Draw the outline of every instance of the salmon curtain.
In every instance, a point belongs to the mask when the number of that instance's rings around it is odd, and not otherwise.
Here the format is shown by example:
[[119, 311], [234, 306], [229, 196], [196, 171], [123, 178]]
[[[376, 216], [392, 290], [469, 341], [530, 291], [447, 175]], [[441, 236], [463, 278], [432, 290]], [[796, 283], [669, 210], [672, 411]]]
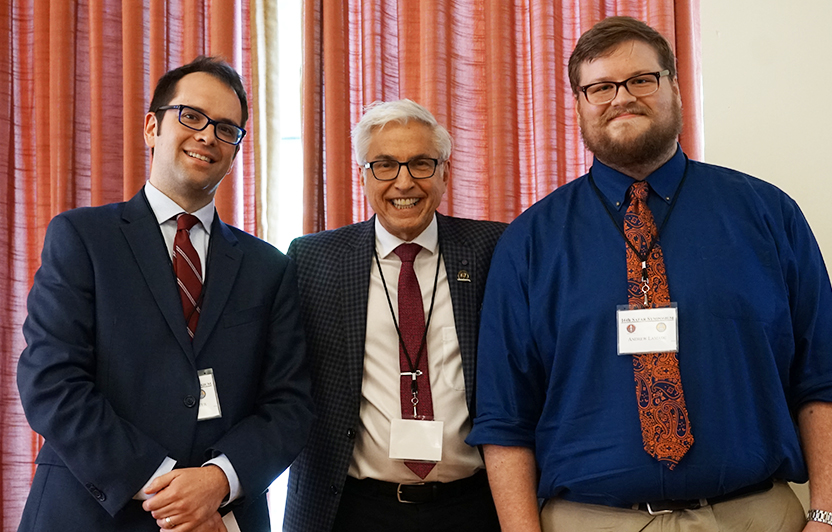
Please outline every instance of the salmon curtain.
[[685, 123], [681, 144], [690, 157], [702, 158], [702, 96], [699, 57], [699, 0], [342, 0], [304, 0], [303, 142], [304, 146], [304, 231], [309, 233], [367, 219], [371, 212], [361, 190], [357, 163], [353, 160], [349, 134], [366, 105], [374, 101], [410, 98], [426, 106], [454, 137], [450, 184], [439, 211], [454, 216], [509, 221], [555, 188], [585, 173], [593, 158], [582, 146], [567, 70], [568, 59], [580, 35], [605, 16], [628, 15], [645, 21], [666, 36], [677, 54]]
[[[192, 60], [197, 54], [221, 55], [242, 73], [247, 84], [251, 77], [249, 22], [249, 0], [13, 0], [0, 4], [0, 108], [0, 161], [4, 183], [0, 203], [3, 228], [0, 237], [0, 356], [0, 430], [0, 512], [4, 532], [16, 530], [34, 470], [33, 461], [40, 443], [23, 416], [15, 381], [17, 359], [24, 346], [21, 328], [26, 315], [25, 301], [37, 266], [46, 226], [53, 216], [67, 209], [124, 200], [135, 194], [145, 182], [151, 161], [142, 136], [143, 119], [156, 81], [165, 71]], [[243, 146], [233, 174], [225, 179], [217, 195], [217, 206], [223, 220], [253, 232], [255, 226], [253, 149]], [[255, 122], [249, 122], [247, 128], [252, 135]]]

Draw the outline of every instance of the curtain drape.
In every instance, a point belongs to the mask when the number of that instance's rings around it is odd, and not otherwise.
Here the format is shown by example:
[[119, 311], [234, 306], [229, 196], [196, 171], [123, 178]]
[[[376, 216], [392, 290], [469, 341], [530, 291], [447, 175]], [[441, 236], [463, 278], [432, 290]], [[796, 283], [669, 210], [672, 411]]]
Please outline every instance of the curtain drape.
[[[149, 154], [142, 137], [143, 120], [156, 80], [167, 70], [190, 61], [198, 54], [221, 55], [240, 71], [252, 96], [249, 26], [249, 0], [14, 0], [0, 3], [0, 101], [0, 162], [4, 179], [0, 205], [3, 228], [0, 235], [0, 354], [0, 505], [3, 530], [16, 530], [34, 470], [33, 461], [40, 443], [23, 416], [15, 381], [17, 359], [24, 346], [21, 327], [26, 315], [25, 302], [39, 258], [46, 225], [55, 214], [70, 208], [120, 201], [130, 197], [144, 184], [149, 168]], [[222, 184], [215, 200], [222, 219], [252, 232], [255, 228], [254, 150], [245, 146], [256, 133], [256, 119], [247, 124], [249, 135], [235, 164], [235, 170]], [[256, 101], [251, 101], [253, 119], [257, 116]]]
[[374, 101], [410, 98], [426, 106], [454, 136], [450, 184], [439, 210], [447, 214], [474, 218], [509, 221], [557, 187], [583, 174], [591, 163], [591, 155], [582, 146], [567, 71], [568, 58], [581, 34], [607, 15], [629, 15], [645, 21], [666, 36], [676, 52], [684, 109], [683, 149], [693, 158], [701, 158], [702, 144], [698, 0], [342, 0], [304, 0], [304, 81], [303, 100], [304, 186], [304, 232], [312, 232], [364, 220], [371, 214], [360, 187], [358, 169], [352, 156], [349, 133], [366, 105]]

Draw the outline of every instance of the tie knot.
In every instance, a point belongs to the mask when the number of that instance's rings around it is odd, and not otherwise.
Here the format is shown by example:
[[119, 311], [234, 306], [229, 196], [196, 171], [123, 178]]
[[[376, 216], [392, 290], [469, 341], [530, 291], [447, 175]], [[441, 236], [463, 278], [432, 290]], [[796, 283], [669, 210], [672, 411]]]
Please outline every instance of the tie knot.
[[399, 256], [402, 262], [413, 262], [418, 254], [422, 249], [421, 245], [412, 243], [410, 244], [402, 244], [397, 247], [394, 251], [395, 254]]
[[177, 216], [177, 230], [184, 230], [189, 231], [195, 224], [199, 222], [199, 220], [196, 216], [187, 213], [183, 213]]
[[649, 186], [647, 182], [643, 181], [639, 181], [632, 184], [630, 188], [630, 197], [632, 202], [636, 200], [646, 202], [649, 190]]

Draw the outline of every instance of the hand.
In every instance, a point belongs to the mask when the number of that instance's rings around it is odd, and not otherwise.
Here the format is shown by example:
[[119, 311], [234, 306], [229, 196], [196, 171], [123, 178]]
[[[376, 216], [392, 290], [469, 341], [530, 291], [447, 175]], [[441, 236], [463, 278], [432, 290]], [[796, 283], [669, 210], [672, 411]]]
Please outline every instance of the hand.
[[[143, 509], [151, 513], [162, 530], [169, 530], [175, 528], [177, 532], [203, 531], [202, 525], [206, 524], [209, 528], [203, 530], [223, 530], [212, 524], [215, 517], [219, 517], [217, 510], [225, 497], [229, 492], [229, 485], [224, 472], [217, 466], [210, 465], [203, 467], [195, 468], [177, 469], [155, 479], [144, 492], [149, 494], [156, 493], [153, 497], [143, 503]], [[166, 519], [170, 518], [170, 525]]]

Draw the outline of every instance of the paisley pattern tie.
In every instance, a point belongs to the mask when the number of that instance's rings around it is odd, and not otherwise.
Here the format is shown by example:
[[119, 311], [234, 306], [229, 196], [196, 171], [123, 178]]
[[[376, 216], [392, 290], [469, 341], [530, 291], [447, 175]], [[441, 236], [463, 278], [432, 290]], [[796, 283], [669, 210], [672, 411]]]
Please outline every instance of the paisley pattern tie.
[[[691, 447], [694, 441], [685, 402], [676, 352], [633, 354], [633, 362], [638, 408], [645, 451], [672, 470]], [[664, 261], [653, 216], [647, 204], [648, 184], [644, 181], [635, 183], [629, 188], [630, 203], [624, 218], [624, 232], [626, 237], [642, 256], [646, 255], [647, 283], [642, 280], [642, 261], [630, 246], [626, 246], [629, 304], [635, 308], [652, 308], [669, 306], [670, 300]]]

